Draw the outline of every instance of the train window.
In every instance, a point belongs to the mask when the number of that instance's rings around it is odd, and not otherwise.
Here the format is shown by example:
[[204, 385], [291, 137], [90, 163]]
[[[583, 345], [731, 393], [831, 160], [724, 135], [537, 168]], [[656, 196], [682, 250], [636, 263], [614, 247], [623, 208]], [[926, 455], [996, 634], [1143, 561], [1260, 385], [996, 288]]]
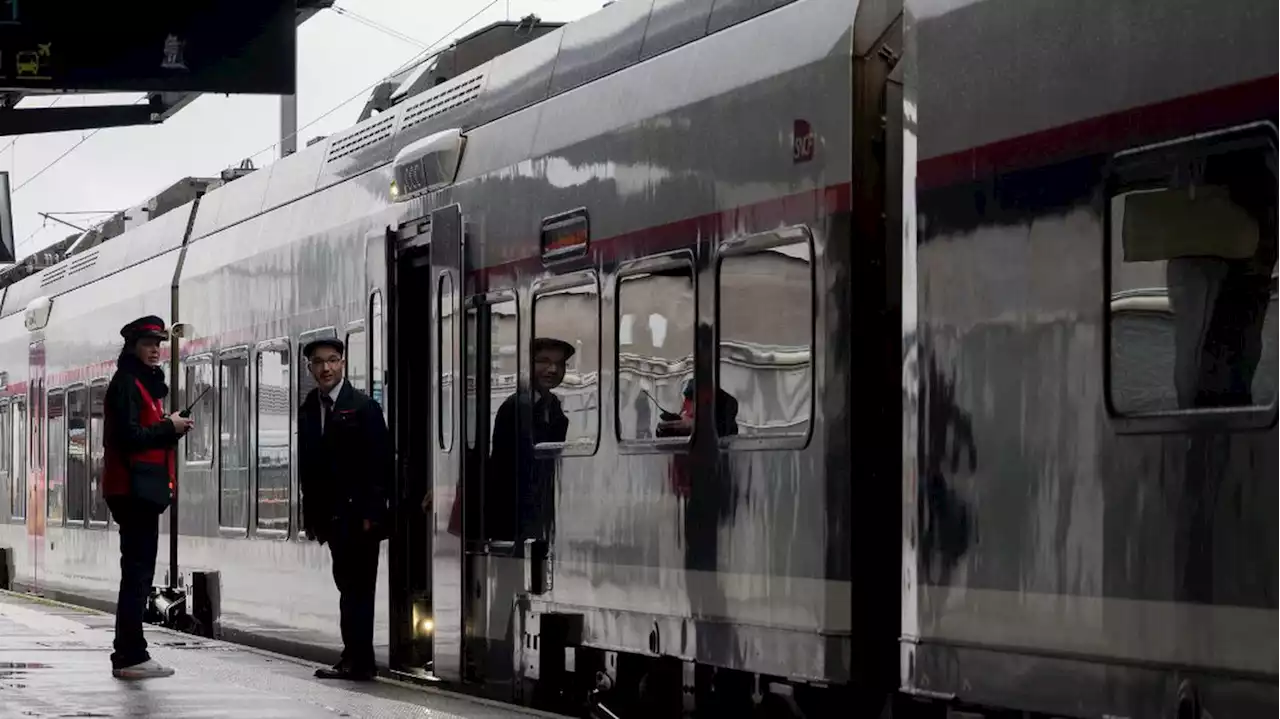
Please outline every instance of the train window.
[[290, 519], [291, 469], [290, 442], [293, 406], [290, 401], [291, 369], [290, 349], [287, 340], [280, 340], [259, 346], [256, 362], [257, 382], [257, 527], [259, 531], [287, 533]]
[[385, 417], [387, 413], [387, 404], [384, 397], [385, 389], [385, 364], [384, 359], [383, 308], [382, 297], [380, 291], [375, 291], [370, 298], [369, 338], [371, 350], [369, 393], [371, 398], [378, 402], [382, 409]]
[[346, 380], [355, 388], [365, 393], [369, 392], [367, 367], [368, 361], [368, 349], [364, 329], [360, 327], [348, 331], [345, 341], [346, 363]]
[[453, 444], [453, 428], [455, 405], [455, 324], [458, 315], [457, 298], [451, 273], [443, 272], [438, 276], [437, 295], [438, 300], [436, 344], [438, 375], [438, 404], [439, 412], [437, 421], [439, 448], [446, 452], [451, 451]]
[[187, 358], [184, 375], [184, 394], [183, 407], [192, 405], [191, 416], [195, 424], [184, 441], [186, 449], [185, 459], [188, 464], [211, 462], [213, 457], [214, 419], [214, 402], [216, 398], [211, 391], [214, 379], [213, 374], [212, 358], [207, 355]]
[[14, 508], [16, 507], [17, 483], [12, 470], [12, 446], [13, 436], [11, 423], [10, 402], [6, 400], [0, 403], [0, 482], [8, 488], [10, 516], [15, 516]]
[[737, 435], [734, 439], [807, 441], [811, 422], [814, 328], [814, 279], [808, 231], [800, 229], [753, 236], [722, 247], [718, 269], [717, 344], [718, 383], [713, 414], [721, 440]]
[[89, 493], [88, 430], [88, 388], [80, 385], [68, 389], [66, 393], [67, 413], [66, 508], [68, 522], [84, 523], [87, 518], [87, 508]]
[[[600, 322], [598, 285], [594, 273], [589, 272], [573, 277], [557, 278], [553, 284], [543, 283], [535, 293], [530, 365], [533, 400], [535, 449], [559, 449], [562, 454], [593, 454], [597, 445], [599, 420], [599, 390]], [[555, 400], [550, 403], [543, 400], [547, 394]]]
[[90, 386], [89, 397], [89, 475], [90, 492], [89, 517], [91, 523], [102, 525], [109, 523], [110, 515], [103, 493], [104, 451], [103, 443], [104, 421], [104, 408], [107, 385], [107, 380], [97, 380]]
[[65, 409], [65, 395], [63, 390], [53, 390], [48, 393], [47, 406], [46, 439], [46, 516], [49, 521], [61, 524], [64, 518], [65, 510], [66, 447], [67, 431]]
[[1277, 397], [1277, 304], [1276, 151], [1273, 133], [1246, 128], [1119, 154], [1110, 181], [1109, 233], [1110, 277], [1108, 312], [1109, 357], [1108, 394], [1111, 413], [1122, 416], [1254, 413], [1274, 407]]
[[220, 491], [220, 527], [239, 530], [248, 529], [250, 495], [250, 422], [251, 400], [248, 354], [247, 347], [223, 351], [219, 356], [218, 471]]
[[672, 440], [686, 442], [691, 431], [692, 395], [686, 403], [685, 390], [693, 380], [696, 314], [694, 272], [691, 259], [647, 260], [621, 271], [617, 289], [617, 360], [616, 409], [618, 439], [625, 441]]
[[13, 475], [16, 479], [14, 485], [15, 493], [11, 511], [14, 518], [21, 519], [26, 518], [27, 500], [27, 462], [28, 450], [27, 415], [25, 403], [19, 399], [15, 399], [11, 404], [12, 435], [12, 443], [14, 450]]

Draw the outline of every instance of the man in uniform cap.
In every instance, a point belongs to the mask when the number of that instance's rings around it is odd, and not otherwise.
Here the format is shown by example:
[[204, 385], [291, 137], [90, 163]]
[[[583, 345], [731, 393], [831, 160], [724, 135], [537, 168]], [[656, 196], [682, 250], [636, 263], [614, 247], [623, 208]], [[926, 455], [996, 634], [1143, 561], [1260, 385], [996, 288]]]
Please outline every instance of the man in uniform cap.
[[158, 519], [172, 499], [177, 443], [192, 427], [192, 421], [175, 412], [165, 417], [163, 401], [168, 394], [161, 365], [160, 344], [169, 338], [162, 319], [146, 315], [121, 328], [124, 345], [104, 399], [104, 466], [103, 495], [120, 532], [121, 570], [112, 661], [114, 676], [125, 680], [171, 676], [174, 671], [150, 659], [142, 627], [143, 617], [153, 581], [158, 547]]
[[317, 386], [306, 397], [299, 412], [299, 448], [304, 527], [308, 538], [330, 545], [334, 579], [340, 594], [341, 630], [344, 647], [341, 660], [333, 667], [317, 670], [317, 678], [372, 680], [376, 670], [373, 648], [373, 630], [379, 544], [389, 534], [389, 497], [394, 465], [391, 442], [380, 404], [344, 380], [344, 343], [327, 337], [308, 343], [303, 351]]

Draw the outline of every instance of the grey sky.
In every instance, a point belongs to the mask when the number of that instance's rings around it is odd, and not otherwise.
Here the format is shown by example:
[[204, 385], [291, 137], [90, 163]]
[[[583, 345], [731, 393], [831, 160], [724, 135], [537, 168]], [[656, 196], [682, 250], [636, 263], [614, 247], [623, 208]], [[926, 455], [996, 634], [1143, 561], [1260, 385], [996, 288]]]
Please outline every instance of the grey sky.
[[[276, 96], [203, 96], [161, 125], [106, 129], [95, 134], [38, 177], [33, 176], [85, 138], [92, 130], [0, 138], [0, 169], [9, 171], [13, 194], [15, 243], [19, 258], [35, 252], [74, 232], [71, 228], [42, 219], [38, 213], [95, 210], [114, 211], [137, 204], [184, 176], [212, 176], [250, 156], [259, 168], [278, 156], [279, 100]], [[300, 27], [298, 38], [298, 119], [301, 127], [376, 82], [422, 51], [422, 47], [332, 11], [324, 11]], [[533, 12], [548, 21], [572, 21], [600, 9], [605, 0], [500, 0], [456, 32], [449, 31], [489, 4], [488, 0], [339, 0], [334, 4], [426, 45], [441, 44], [507, 16], [514, 20]], [[362, 92], [359, 97], [299, 133], [299, 148], [314, 136], [329, 134], [353, 124], [368, 95]], [[137, 95], [61, 96], [58, 106], [131, 102]], [[105, 216], [62, 216], [84, 227]], [[26, 99], [22, 107], [49, 105], [49, 98]]]

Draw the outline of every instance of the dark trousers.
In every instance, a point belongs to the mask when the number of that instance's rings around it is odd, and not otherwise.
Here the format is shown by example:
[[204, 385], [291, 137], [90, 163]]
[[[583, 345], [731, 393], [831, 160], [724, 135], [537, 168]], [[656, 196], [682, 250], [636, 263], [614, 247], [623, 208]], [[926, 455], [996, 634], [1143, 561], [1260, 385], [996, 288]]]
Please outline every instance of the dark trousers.
[[153, 584], [158, 546], [160, 510], [152, 504], [130, 496], [110, 496], [105, 499], [119, 530], [121, 554], [120, 564], [121, 574], [116, 613], [114, 651], [111, 657], [113, 668], [129, 667], [150, 659], [143, 631], [143, 619], [148, 598]]
[[373, 536], [354, 532], [335, 537], [328, 542], [333, 564], [333, 576], [340, 595], [341, 631], [344, 647], [342, 662], [352, 668], [372, 670], [375, 666], [373, 639], [375, 596], [379, 555], [379, 542]]

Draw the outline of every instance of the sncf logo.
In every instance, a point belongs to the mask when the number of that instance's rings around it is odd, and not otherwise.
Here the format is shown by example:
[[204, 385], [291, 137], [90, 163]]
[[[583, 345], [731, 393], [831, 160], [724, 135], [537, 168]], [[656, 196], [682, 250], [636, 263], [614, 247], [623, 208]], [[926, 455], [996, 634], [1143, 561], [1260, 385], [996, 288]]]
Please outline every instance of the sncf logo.
[[798, 119], [794, 121], [793, 134], [793, 163], [800, 163], [809, 161], [813, 158], [815, 147], [815, 137], [811, 126], [807, 121]]

